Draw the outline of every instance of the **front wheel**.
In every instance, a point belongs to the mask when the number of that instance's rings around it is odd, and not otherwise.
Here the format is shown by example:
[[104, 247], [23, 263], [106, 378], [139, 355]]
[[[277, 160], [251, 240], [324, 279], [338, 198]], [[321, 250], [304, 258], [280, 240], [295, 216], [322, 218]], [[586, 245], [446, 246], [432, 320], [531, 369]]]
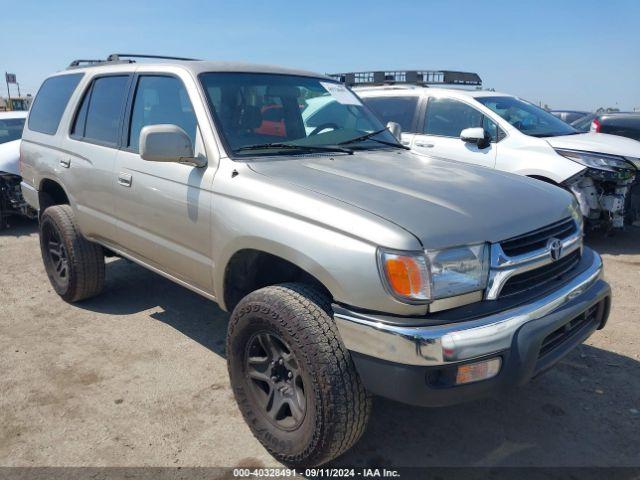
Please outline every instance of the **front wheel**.
[[337, 457], [354, 445], [364, 432], [371, 409], [371, 400], [356, 371], [349, 353], [341, 342], [336, 326], [330, 314], [330, 306], [326, 298], [310, 287], [299, 284], [284, 284], [260, 289], [246, 296], [234, 309], [229, 325], [227, 344], [228, 368], [236, 400], [243, 415], [254, 435], [276, 459], [292, 467], [307, 467], [323, 464]]

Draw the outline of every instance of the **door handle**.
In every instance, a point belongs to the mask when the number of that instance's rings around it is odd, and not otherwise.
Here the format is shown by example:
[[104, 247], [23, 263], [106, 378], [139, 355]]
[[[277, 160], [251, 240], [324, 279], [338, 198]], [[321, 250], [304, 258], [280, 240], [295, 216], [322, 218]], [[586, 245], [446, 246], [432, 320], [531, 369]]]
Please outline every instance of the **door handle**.
[[59, 162], [60, 166], [61, 166], [64, 168], [70, 168], [71, 160], [67, 158], [65, 159], [61, 159]]
[[124, 173], [121, 172], [118, 176], [118, 183], [121, 185], [126, 187], [130, 187], [132, 183], [132, 177], [130, 174]]
[[416, 144], [415, 145], [419, 147], [429, 148], [433, 148], [435, 145], [431, 143], [416, 142]]

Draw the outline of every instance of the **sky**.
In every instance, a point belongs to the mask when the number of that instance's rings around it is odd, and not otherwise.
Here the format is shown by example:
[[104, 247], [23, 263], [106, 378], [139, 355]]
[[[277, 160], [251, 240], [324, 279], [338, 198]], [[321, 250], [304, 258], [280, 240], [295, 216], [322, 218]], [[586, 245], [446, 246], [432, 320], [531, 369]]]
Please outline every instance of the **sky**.
[[[438, 1], [434, 0], [338, 1], [331, 0], [211, 1], [188, 0], [178, 1], [142, 0], [76, 1], [0, 0], [3, 21], [0, 30], [0, 70], [16, 74], [22, 93], [35, 93], [47, 74], [64, 69], [74, 58], [104, 58], [111, 53], [136, 53], [174, 55], [213, 60], [241, 61], [294, 67], [325, 73], [349, 71], [422, 69], [475, 71], [480, 75], [485, 86], [557, 109], [595, 110], [600, 107], [614, 107], [624, 110], [640, 109], [640, 0]], [[0, 83], [0, 95], [6, 96], [6, 87]]]

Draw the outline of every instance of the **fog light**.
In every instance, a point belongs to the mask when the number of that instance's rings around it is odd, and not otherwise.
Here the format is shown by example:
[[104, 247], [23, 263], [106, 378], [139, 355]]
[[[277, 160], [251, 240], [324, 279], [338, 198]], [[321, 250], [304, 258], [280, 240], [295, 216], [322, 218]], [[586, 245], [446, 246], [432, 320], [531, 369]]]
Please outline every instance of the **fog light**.
[[488, 379], [497, 375], [501, 367], [501, 357], [498, 357], [475, 363], [466, 364], [457, 368], [456, 383], [457, 385], [470, 383]]

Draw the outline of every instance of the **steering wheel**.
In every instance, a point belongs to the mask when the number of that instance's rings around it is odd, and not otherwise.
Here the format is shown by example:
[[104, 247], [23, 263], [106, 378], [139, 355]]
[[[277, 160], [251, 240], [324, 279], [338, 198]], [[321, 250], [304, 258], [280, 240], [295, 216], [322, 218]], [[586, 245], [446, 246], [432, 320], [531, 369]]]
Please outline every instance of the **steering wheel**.
[[316, 127], [309, 135], [310, 136], [314, 136], [318, 134], [322, 131], [330, 128], [334, 130], [336, 130], [340, 127], [336, 124], [327, 122], [329, 123], [324, 123]]

